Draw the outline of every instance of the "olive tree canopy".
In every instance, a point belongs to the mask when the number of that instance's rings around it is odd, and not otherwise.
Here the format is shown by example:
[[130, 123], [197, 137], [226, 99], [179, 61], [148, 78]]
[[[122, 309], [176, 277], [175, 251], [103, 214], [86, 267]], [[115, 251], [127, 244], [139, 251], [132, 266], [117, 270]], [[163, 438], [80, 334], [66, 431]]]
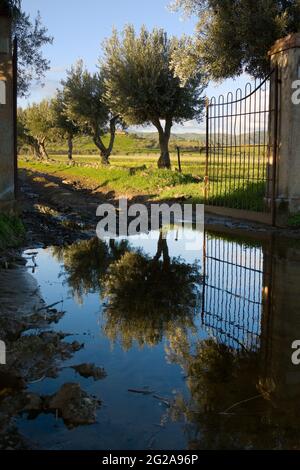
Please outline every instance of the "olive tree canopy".
[[229, 78], [246, 72], [255, 77], [264, 77], [270, 71], [270, 64], [268, 52], [276, 40], [289, 34], [300, 31], [300, 0], [295, 0], [173, 0], [171, 7], [175, 9], [183, 9], [186, 14], [196, 14], [200, 17], [197, 29], [197, 51], [199, 59], [203, 61], [211, 77], [216, 80]]
[[73, 155], [73, 140], [76, 135], [80, 133], [80, 128], [68, 117], [66, 105], [65, 101], [64, 90], [58, 90], [55, 97], [51, 101], [51, 108], [53, 116], [53, 124], [55, 128], [55, 133], [61, 138], [67, 140], [68, 146], [68, 159], [72, 161]]
[[19, 143], [28, 145], [33, 149], [34, 155], [38, 158], [48, 158], [48, 154], [46, 148], [47, 141], [51, 140], [55, 137], [53, 114], [51, 107], [51, 103], [47, 100], [44, 100], [37, 104], [35, 102], [23, 110], [19, 108], [18, 113], [18, 133]]
[[176, 54], [182, 56], [190, 44], [190, 39], [185, 37], [178, 39], [174, 37], [168, 38], [166, 33], [161, 29], [155, 29], [150, 33], [144, 26], [138, 35], [130, 24], [124, 30], [121, 36], [115, 31], [110, 39], [106, 40], [104, 44], [105, 57], [103, 67], [108, 99], [112, 108], [119, 113], [128, 125], [154, 125], [158, 131], [161, 153], [158, 166], [164, 168], [170, 168], [169, 143], [172, 125], [194, 119], [201, 120], [204, 101], [202, 94], [206, 85], [206, 78], [199, 68], [190, 67], [189, 73], [184, 81], [179, 79], [176, 73], [173, 61]]
[[[103, 74], [101, 70], [97, 73], [91, 74], [85, 69], [82, 61], [80, 61], [68, 71], [66, 80], [62, 81], [66, 112], [69, 119], [84, 132], [92, 137], [95, 144], [99, 150], [103, 164], [108, 164], [115, 140], [116, 128], [119, 119], [119, 115], [112, 112], [107, 102], [106, 95], [106, 89]], [[104, 144], [103, 138], [107, 133], [111, 134], [108, 146]]]
[[53, 42], [53, 38], [48, 35], [47, 28], [43, 27], [39, 12], [34, 20], [27, 13], [22, 10], [22, 0], [0, 0], [0, 7], [3, 11], [6, 10], [8, 14], [11, 14], [13, 22], [13, 38], [16, 37], [18, 41], [18, 92], [19, 96], [27, 96], [29, 93], [29, 89], [32, 82], [36, 82], [41, 83], [49, 67], [49, 61], [43, 57], [42, 47]]

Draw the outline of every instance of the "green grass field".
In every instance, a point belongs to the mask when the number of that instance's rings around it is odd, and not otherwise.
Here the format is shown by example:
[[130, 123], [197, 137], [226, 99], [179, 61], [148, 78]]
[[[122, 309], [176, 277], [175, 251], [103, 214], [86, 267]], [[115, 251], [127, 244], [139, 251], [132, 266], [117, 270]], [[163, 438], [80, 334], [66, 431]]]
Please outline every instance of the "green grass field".
[[[111, 166], [101, 168], [99, 152], [89, 137], [80, 137], [74, 140], [74, 153], [73, 157], [74, 167], [68, 164], [66, 142], [51, 143], [47, 146], [51, 159], [49, 163], [35, 161], [24, 156], [20, 158], [20, 167], [33, 171], [49, 173], [57, 176], [74, 178], [88, 182], [97, 187], [101, 186], [104, 191], [115, 191], [116, 195], [145, 195], [157, 200], [182, 199], [202, 203], [205, 199], [206, 156], [203, 140], [203, 136], [199, 134], [199, 140], [190, 140], [178, 135], [173, 136], [170, 142], [170, 151], [172, 166], [172, 170], [157, 170], [159, 151], [156, 134], [138, 136], [133, 134], [117, 134], [113, 153], [110, 158]], [[217, 147], [212, 151], [209, 167], [209, 183], [206, 187], [208, 198], [206, 202], [220, 206], [260, 211], [264, 211], [264, 198], [266, 191], [267, 159], [263, 146], [243, 146], [233, 149], [227, 148], [223, 150]], [[182, 173], [178, 173], [177, 145], [181, 150], [181, 161]], [[107, 145], [108, 136], [104, 140]]]
[[[206, 160], [204, 154], [182, 153], [182, 173], [178, 173], [177, 154], [171, 152], [172, 170], [158, 170], [156, 166], [159, 154], [115, 155], [111, 157], [111, 165], [107, 167], [101, 167], [99, 156], [83, 155], [74, 155], [75, 166], [69, 165], [66, 155], [51, 155], [51, 162], [37, 162], [31, 159], [20, 158], [19, 166], [34, 172], [43, 172], [63, 178], [78, 179], [87, 182], [95, 187], [101, 187], [103, 191], [115, 191], [116, 195], [125, 195], [129, 196], [142, 195], [148, 196], [155, 200], [171, 200], [182, 199], [202, 204], [205, 200], [205, 188]], [[210, 168], [212, 176], [208, 187], [209, 203], [216, 205], [258, 211], [264, 211], [265, 183], [257, 178], [262, 170], [257, 161], [251, 164], [251, 168], [245, 164], [240, 165], [238, 157], [227, 159], [226, 165], [216, 164]], [[77, 167], [76, 163], [86, 165]], [[250, 180], [246, 177], [250, 175]], [[98, 162], [99, 166], [95, 167]]]

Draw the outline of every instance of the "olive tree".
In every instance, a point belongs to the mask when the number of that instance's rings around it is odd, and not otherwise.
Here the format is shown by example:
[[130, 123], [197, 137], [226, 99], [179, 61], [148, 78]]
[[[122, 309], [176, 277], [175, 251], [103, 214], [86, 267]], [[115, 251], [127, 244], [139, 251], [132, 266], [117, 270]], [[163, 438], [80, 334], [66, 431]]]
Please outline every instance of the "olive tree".
[[[62, 81], [64, 92], [66, 111], [68, 117], [76, 125], [80, 127], [83, 132], [92, 137], [95, 144], [100, 152], [103, 165], [109, 164], [109, 158], [113, 149], [115, 138], [117, 124], [119, 119], [119, 115], [112, 112], [106, 98], [106, 89], [103, 74], [101, 70], [93, 74], [89, 73], [84, 67], [82, 61], [80, 61], [68, 71], [66, 80]], [[110, 135], [108, 146], [105, 145], [103, 139], [108, 132]]]
[[54, 127], [53, 116], [50, 103], [48, 100], [44, 100], [37, 104], [34, 103], [21, 112], [19, 110], [19, 135], [23, 133], [23, 138], [34, 150], [34, 154], [39, 158], [48, 158], [48, 154], [46, 148], [46, 142], [54, 137]]
[[206, 79], [200, 68], [191, 70], [185, 80], [181, 81], [176, 74], [173, 64], [173, 58], [175, 53], [187, 49], [188, 38], [178, 39], [174, 37], [168, 38], [164, 30], [158, 28], [149, 33], [144, 26], [138, 35], [135, 31], [134, 27], [129, 25], [124, 30], [121, 36], [115, 31], [110, 39], [106, 40], [104, 44], [105, 56], [103, 66], [108, 99], [113, 109], [120, 114], [127, 124], [134, 125], [154, 125], [158, 131], [161, 154], [158, 163], [158, 168], [170, 168], [169, 142], [171, 134], [171, 130], [174, 123], [181, 123], [186, 120], [201, 119], [204, 102], [202, 94], [206, 84]]
[[73, 155], [73, 140], [75, 136], [79, 133], [79, 128], [68, 116], [66, 108], [64, 93], [63, 91], [57, 91], [56, 97], [52, 99], [51, 104], [51, 110], [53, 114], [53, 123], [55, 130], [55, 134], [61, 138], [67, 140], [68, 148], [68, 159], [72, 161]]
[[49, 61], [43, 57], [42, 47], [53, 42], [53, 38], [48, 35], [47, 29], [43, 25], [39, 12], [34, 20], [22, 8], [22, 0], [0, 0], [0, 7], [2, 11], [5, 11], [12, 16], [12, 26], [13, 24], [12, 39], [16, 37], [18, 44], [18, 74], [17, 79], [19, 96], [27, 96], [32, 82], [41, 83], [49, 67]]
[[37, 158], [41, 158], [38, 142], [31, 134], [27, 126], [26, 119], [26, 111], [21, 108], [18, 108], [17, 117], [17, 132], [18, 148], [18, 152], [26, 147], [29, 147], [33, 155]]
[[195, 14], [199, 16], [199, 21], [197, 29], [197, 46], [195, 50], [199, 58], [205, 65], [212, 79], [216, 80], [229, 78], [246, 72], [255, 77], [264, 77], [270, 70], [270, 63], [268, 52], [276, 40], [289, 34], [300, 31], [300, 0], [173, 0], [172, 5], [174, 9], [182, 9], [188, 14]]

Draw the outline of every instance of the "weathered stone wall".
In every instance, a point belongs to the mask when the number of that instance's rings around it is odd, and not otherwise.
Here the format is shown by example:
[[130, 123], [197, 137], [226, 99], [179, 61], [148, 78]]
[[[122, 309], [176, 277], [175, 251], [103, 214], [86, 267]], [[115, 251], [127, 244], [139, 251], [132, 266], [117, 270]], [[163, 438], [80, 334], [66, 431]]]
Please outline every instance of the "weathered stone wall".
[[0, 15], [0, 81], [4, 81], [5, 85], [5, 104], [0, 104], [0, 210], [6, 209], [10, 207], [14, 200], [14, 142], [13, 88], [13, 69], [11, 45], [11, 34], [10, 30], [11, 26], [9, 19]]
[[[293, 87], [294, 82], [300, 79], [300, 32], [289, 36], [276, 42], [270, 53], [271, 61], [273, 67], [278, 67], [279, 89], [279, 111], [278, 134], [278, 146], [276, 186], [276, 198], [279, 220], [290, 214], [294, 214], [300, 212], [300, 104], [293, 103], [292, 96], [295, 91]], [[276, 84], [275, 81], [276, 77], [274, 73], [271, 82], [271, 105], [274, 106]], [[275, 115], [273, 115], [271, 129], [271, 144], [273, 143], [274, 135], [274, 123]]]

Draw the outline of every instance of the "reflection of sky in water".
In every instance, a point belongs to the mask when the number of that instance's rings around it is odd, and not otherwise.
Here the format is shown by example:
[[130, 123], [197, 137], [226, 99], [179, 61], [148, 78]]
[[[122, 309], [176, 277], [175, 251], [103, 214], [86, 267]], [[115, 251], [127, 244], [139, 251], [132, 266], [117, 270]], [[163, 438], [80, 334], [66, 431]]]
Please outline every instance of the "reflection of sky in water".
[[[180, 228], [173, 230], [168, 230], [167, 239], [169, 251], [171, 257], [182, 257], [187, 263], [193, 263], [197, 260], [202, 260], [203, 252], [203, 232], [199, 232], [188, 228]], [[142, 248], [145, 252], [151, 256], [154, 256], [157, 250], [157, 244], [159, 237], [159, 231], [154, 231], [148, 237], [144, 234], [135, 236], [130, 238], [130, 245], [135, 248]]]
[[[86, 346], [71, 359], [63, 364], [64, 368], [57, 379], [47, 379], [30, 387], [31, 391], [46, 394], [54, 393], [64, 382], [79, 382], [83, 389], [103, 400], [103, 407], [98, 411], [98, 424], [68, 431], [60, 420], [56, 421], [52, 416], [41, 416], [33, 421], [17, 420], [21, 430], [44, 448], [111, 449], [146, 449], [152, 441], [154, 448], [183, 449], [187, 447], [187, 437], [181, 422], [173, 422], [167, 418], [165, 428], [157, 426], [168, 412], [165, 406], [151, 396], [143, 396], [129, 393], [127, 389], [148, 387], [159, 395], [170, 399], [178, 393], [188, 396], [188, 391], [184, 378], [184, 372], [179, 365], [170, 363], [166, 353], [167, 337], [158, 346], [139, 348], [135, 342], [130, 350], [124, 351], [119, 343], [112, 345], [103, 331], [102, 303], [98, 292], [85, 295], [82, 304], [72, 297], [70, 288], [67, 284], [63, 265], [54, 258], [50, 250], [38, 250], [37, 265], [34, 275], [38, 281], [42, 295], [48, 305], [63, 300], [62, 309], [66, 314], [54, 329], [72, 334], [66, 341], [78, 341]], [[246, 331], [253, 329], [258, 332], [261, 307], [262, 267], [261, 250], [233, 243], [208, 238], [207, 255], [213, 258], [206, 262], [206, 286], [205, 294], [204, 321], [208, 326], [204, 329], [202, 323], [202, 285], [198, 286], [200, 299], [195, 322], [197, 332], [190, 332], [189, 339], [192, 348], [195, 339], [204, 339], [210, 334], [230, 343], [232, 333], [239, 341], [247, 343], [248, 339]], [[203, 259], [203, 234], [188, 231], [188, 240], [175, 230], [169, 232], [167, 239], [170, 257], [181, 257], [187, 264], [196, 262], [202, 273]], [[107, 378], [98, 382], [84, 379], [64, 366], [88, 362], [105, 367]], [[159, 235], [158, 231], [150, 241], [140, 236], [130, 238], [131, 248], [141, 248], [152, 257], [156, 254]], [[196, 249], [186, 252], [186, 244], [192, 234]], [[235, 264], [243, 266], [238, 268]]]

